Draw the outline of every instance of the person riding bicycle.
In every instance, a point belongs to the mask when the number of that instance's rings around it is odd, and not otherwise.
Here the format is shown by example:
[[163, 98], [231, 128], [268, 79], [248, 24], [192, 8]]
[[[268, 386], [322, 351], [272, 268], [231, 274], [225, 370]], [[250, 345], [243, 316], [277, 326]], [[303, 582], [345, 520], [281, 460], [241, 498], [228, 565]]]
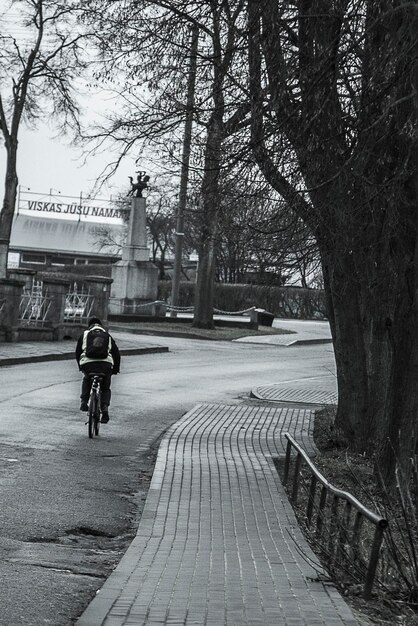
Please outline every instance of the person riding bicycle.
[[103, 375], [101, 386], [101, 399], [102, 423], [107, 423], [109, 419], [108, 407], [110, 403], [111, 395], [111, 376], [119, 373], [120, 369], [120, 352], [112, 336], [103, 328], [101, 320], [96, 317], [92, 317], [88, 322], [88, 329], [84, 331], [78, 340], [75, 355], [79, 368], [84, 374], [80, 396], [81, 400], [80, 411], [88, 411], [88, 403], [92, 382], [91, 373], [99, 373]]

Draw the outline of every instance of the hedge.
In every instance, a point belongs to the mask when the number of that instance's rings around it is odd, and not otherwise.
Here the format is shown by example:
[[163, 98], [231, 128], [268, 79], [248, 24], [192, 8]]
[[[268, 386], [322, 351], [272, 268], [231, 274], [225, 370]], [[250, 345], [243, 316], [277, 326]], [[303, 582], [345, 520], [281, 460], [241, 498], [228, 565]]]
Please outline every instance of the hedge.
[[[326, 319], [326, 308], [324, 291], [315, 289], [306, 289], [298, 287], [284, 287], [243, 284], [236, 284], [216, 283], [214, 291], [214, 307], [224, 312], [242, 311], [253, 306], [264, 309], [272, 313], [277, 317], [303, 319]], [[181, 282], [180, 286], [179, 307], [192, 307], [194, 303], [195, 282]], [[160, 281], [158, 299], [170, 302], [171, 290], [171, 281]]]

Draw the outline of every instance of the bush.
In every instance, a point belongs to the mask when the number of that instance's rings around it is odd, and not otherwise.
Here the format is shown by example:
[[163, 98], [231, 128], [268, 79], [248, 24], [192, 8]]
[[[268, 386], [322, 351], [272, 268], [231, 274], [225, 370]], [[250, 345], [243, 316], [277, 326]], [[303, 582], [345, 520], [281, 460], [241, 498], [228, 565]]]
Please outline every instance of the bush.
[[[303, 319], [326, 319], [326, 309], [324, 291], [316, 289], [307, 289], [296, 287], [284, 287], [244, 284], [236, 284], [216, 283], [214, 293], [214, 304], [215, 308], [225, 312], [241, 311], [254, 306], [265, 309], [277, 317]], [[195, 284], [190, 282], [184, 282], [180, 284], [179, 307], [193, 307], [194, 301]], [[158, 299], [169, 301], [171, 294], [171, 281], [161, 281], [159, 285]]]

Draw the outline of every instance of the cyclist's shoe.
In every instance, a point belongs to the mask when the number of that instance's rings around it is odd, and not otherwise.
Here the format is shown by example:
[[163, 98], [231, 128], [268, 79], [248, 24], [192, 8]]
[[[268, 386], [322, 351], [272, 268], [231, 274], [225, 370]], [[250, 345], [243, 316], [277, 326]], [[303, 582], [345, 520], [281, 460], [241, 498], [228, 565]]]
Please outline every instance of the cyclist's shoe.
[[80, 411], [87, 412], [88, 410], [88, 406], [87, 402], [83, 401], [81, 401], [80, 407]]
[[109, 421], [109, 417], [108, 408], [109, 407], [106, 406], [102, 407], [102, 413], [101, 422], [104, 423], [108, 423]]

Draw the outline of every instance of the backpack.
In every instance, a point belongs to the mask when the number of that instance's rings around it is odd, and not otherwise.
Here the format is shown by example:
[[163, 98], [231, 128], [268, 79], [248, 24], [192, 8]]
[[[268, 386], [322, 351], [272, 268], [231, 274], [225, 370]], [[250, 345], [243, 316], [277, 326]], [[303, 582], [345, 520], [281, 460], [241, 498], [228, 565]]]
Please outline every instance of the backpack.
[[86, 357], [92, 359], [105, 359], [108, 357], [110, 349], [110, 334], [101, 328], [97, 327], [87, 332], [87, 335], [85, 353]]

